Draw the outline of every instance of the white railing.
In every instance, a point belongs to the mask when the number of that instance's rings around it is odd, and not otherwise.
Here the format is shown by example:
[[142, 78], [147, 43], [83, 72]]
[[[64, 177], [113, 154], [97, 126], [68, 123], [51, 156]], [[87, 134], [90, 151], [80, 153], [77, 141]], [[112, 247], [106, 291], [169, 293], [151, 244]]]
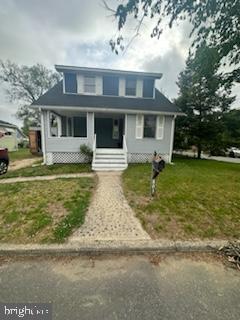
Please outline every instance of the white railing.
[[127, 157], [128, 151], [127, 147], [126, 138], [124, 134], [123, 137], [123, 148], [125, 155], [125, 160], [127, 164]]
[[94, 134], [93, 147], [93, 163], [95, 161], [96, 153], [96, 134]]

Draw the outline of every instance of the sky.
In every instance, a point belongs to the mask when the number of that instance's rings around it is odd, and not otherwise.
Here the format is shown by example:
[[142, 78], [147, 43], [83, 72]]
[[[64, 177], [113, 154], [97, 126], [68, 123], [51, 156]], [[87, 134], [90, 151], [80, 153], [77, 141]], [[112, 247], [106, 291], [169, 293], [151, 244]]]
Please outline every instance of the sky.
[[[53, 70], [55, 64], [73, 65], [78, 66], [113, 68], [127, 70], [159, 72], [163, 74], [162, 80], [158, 80], [157, 87], [170, 99], [176, 98], [178, 91], [176, 83], [179, 74], [184, 68], [191, 40], [188, 38], [190, 27], [187, 23], [183, 23], [170, 30], [167, 27], [159, 40], [149, 37], [155, 21], [149, 20], [144, 21], [139, 34], [124, 53], [117, 55], [110, 51], [109, 40], [116, 35], [117, 27], [117, 22], [110, 11], [106, 10], [101, 0], [0, 0], [0, 59], [4, 60], [8, 59], [20, 65], [31, 65], [40, 63]], [[5, 91], [5, 86], [0, 82], [0, 119], [22, 126], [21, 122], [15, 116], [18, 106], [8, 101]], [[125, 36], [131, 38], [135, 33], [135, 25], [136, 21], [132, 18], [124, 31]], [[116, 8], [120, 0], [107, 0], [110, 7]], [[240, 105], [238, 98], [236, 104]]]

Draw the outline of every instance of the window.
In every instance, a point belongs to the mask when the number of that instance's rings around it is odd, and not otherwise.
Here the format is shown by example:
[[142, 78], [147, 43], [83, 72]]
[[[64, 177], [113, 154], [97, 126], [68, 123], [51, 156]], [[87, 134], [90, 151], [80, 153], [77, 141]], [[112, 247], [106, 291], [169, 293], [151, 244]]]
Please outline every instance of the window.
[[154, 81], [153, 79], [144, 79], [143, 82], [143, 97], [148, 98], [153, 98]]
[[87, 93], [94, 93], [95, 95], [96, 89], [96, 78], [93, 76], [85, 76], [84, 79], [84, 92]]
[[128, 77], [130, 78], [126, 78], [126, 84], [125, 95], [128, 96], [136, 96], [136, 78]]
[[67, 118], [67, 136], [72, 136], [72, 118]]
[[66, 73], [64, 74], [65, 84], [65, 92], [68, 93], [77, 93], [77, 83], [76, 74], [72, 73]]
[[119, 92], [119, 78], [115, 76], [104, 76], [103, 79], [103, 95], [110, 95], [117, 96], [119, 95], [118, 90]]
[[61, 119], [62, 131], [62, 135], [60, 136], [65, 137], [67, 136], [67, 118], [66, 116], [62, 116]]
[[52, 113], [51, 112], [49, 117], [50, 123], [50, 136], [53, 137], [57, 137], [59, 134], [59, 127], [58, 116], [56, 114]]
[[113, 125], [112, 138], [118, 140], [119, 138], [119, 119], [113, 119]]
[[144, 132], [143, 134], [144, 138], [155, 138], [156, 132], [156, 116], [149, 115], [145, 115], [147, 116], [144, 116]]
[[81, 115], [83, 116], [74, 117], [73, 120], [74, 133], [74, 137], [87, 137], [87, 119], [86, 115]]

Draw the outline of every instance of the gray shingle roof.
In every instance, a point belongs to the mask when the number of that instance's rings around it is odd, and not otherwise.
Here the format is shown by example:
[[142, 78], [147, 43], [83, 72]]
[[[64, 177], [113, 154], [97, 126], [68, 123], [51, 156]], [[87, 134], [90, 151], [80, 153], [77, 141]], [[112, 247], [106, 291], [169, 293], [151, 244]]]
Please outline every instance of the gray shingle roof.
[[143, 111], [151, 111], [173, 113], [182, 113], [179, 108], [172, 103], [161, 93], [155, 88], [155, 99], [131, 98], [124, 97], [102, 96], [89, 95], [71, 94], [64, 94], [62, 87], [62, 81], [61, 81], [49, 90], [36, 101], [33, 104], [33, 106], [69, 106], [90, 108], [97, 109], [102, 109], [100, 108], [109, 109], [134, 110]]

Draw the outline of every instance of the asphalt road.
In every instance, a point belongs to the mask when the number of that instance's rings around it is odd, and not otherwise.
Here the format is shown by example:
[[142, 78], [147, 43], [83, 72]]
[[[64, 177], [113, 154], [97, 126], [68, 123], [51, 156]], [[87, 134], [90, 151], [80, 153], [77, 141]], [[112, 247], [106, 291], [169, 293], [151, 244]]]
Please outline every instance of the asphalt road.
[[[42, 258], [14, 260], [0, 263], [0, 302], [53, 302], [53, 319], [70, 320], [100, 320], [129, 319], [186, 320], [190, 319], [223, 320], [240, 320], [240, 272], [226, 267], [218, 261], [211, 259], [200, 260], [195, 258], [173, 257], [161, 258], [159, 265], [149, 261], [148, 257], [110, 257], [93, 259], [87, 258], [62, 258], [50, 259]], [[153, 260], [158, 263], [158, 258]]]

